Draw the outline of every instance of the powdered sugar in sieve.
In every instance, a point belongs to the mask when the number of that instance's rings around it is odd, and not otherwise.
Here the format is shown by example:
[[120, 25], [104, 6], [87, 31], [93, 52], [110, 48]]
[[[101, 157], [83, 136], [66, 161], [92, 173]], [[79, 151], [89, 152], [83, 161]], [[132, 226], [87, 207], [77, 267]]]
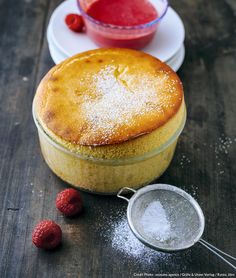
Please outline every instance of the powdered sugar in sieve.
[[[205, 225], [205, 221], [203, 213], [199, 205], [193, 197], [181, 189], [171, 185], [165, 184], [154, 184], [142, 188], [137, 191], [131, 188], [125, 187], [118, 192], [117, 196], [128, 201], [127, 215], [129, 226], [136, 237], [144, 244], [156, 250], [167, 251], [165, 252], [177, 251], [189, 248], [198, 242], [223, 260], [234, 269], [236, 268], [232, 263], [225, 259], [222, 255], [236, 261], [236, 258], [218, 249], [201, 238]], [[129, 199], [123, 196], [122, 193], [126, 190], [131, 191], [135, 194]]]

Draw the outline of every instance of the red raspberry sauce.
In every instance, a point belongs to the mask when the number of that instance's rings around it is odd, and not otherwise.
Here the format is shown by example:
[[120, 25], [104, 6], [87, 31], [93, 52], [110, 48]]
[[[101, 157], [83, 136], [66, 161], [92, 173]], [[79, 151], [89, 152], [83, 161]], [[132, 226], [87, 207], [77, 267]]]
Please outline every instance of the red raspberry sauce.
[[122, 26], [131, 26], [143, 24], [147, 23], [154, 20], [158, 15], [156, 10], [150, 2], [146, 0], [97, 0], [88, 8], [87, 13], [89, 15], [93, 18], [102, 22], [105, 23]]

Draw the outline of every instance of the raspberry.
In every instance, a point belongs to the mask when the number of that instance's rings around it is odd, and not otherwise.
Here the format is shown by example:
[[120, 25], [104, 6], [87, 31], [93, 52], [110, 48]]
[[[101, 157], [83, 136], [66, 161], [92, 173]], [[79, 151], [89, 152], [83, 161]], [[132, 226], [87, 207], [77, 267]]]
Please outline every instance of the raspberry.
[[73, 189], [66, 189], [58, 193], [56, 200], [56, 206], [59, 211], [66, 216], [73, 216], [80, 213], [82, 210], [82, 201], [80, 193], [77, 190]]
[[54, 221], [48, 220], [43, 220], [35, 226], [35, 227], [32, 234], [32, 240], [35, 245], [39, 248], [45, 249], [48, 250], [56, 248], [61, 242], [62, 236], [62, 232], [60, 226], [55, 223]]
[[77, 14], [68, 14], [65, 19], [65, 22], [69, 29], [70, 29], [75, 32], [82, 32], [84, 28], [84, 22], [82, 16]]

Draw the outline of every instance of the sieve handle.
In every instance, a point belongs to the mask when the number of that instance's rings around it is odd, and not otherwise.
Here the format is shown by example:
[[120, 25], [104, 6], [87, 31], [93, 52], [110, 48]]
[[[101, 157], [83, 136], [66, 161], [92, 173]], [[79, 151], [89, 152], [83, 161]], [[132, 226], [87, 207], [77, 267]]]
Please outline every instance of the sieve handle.
[[133, 189], [128, 187], [124, 187], [122, 188], [121, 188], [117, 194], [117, 197], [125, 200], [126, 200], [128, 203], [130, 199], [126, 198], [127, 197], [122, 196], [123, 191], [125, 190], [128, 191], [126, 190], [131, 191], [134, 193], [136, 193], [136, 190]]
[[[230, 266], [235, 270], [236, 270], [236, 266], [234, 265], [229, 261], [222, 256], [223, 255], [226, 257], [227, 257], [235, 261], [236, 261], [236, 258], [232, 256], [231, 255], [224, 252], [213, 245], [202, 239], [200, 239], [199, 242], [201, 244], [206, 248], [217, 256]], [[221, 253], [222, 255], [220, 255]]]

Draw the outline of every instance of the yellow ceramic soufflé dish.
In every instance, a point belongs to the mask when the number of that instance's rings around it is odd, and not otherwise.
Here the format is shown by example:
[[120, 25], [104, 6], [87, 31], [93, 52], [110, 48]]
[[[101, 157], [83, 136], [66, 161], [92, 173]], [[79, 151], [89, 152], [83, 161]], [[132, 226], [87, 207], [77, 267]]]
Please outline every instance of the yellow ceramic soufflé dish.
[[33, 103], [33, 115], [38, 131], [41, 148], [44, 159], [53, 172], [63, 180], [74, 186], [94, 193], [111, 194], [117, 193], [120, 188], [126, 186], [137, 188], [147, 184], [159, 176], [166, 170], [172, 159], [178, 138], [184, 126], [186, 118], [186, 112], [182, 84], [177, 75], [171, 68], [159, 60], [142, 52], [134, 50], [110, 48], [112, 49], [98, 49], [82, 53], [72, 57], [52, 68], [42, 80], [37, 90]]

